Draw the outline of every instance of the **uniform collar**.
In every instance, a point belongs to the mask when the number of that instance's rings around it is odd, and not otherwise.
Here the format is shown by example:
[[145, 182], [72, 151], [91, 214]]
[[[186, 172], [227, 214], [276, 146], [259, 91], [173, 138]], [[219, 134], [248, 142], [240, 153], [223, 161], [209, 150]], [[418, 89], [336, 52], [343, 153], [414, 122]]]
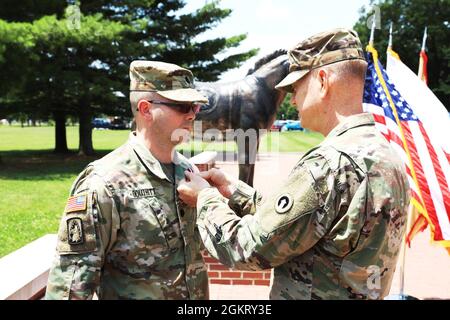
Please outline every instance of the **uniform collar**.
[[375, 123], [372, 115], [368, 113], [362, 113], [354, 115], [353, 115], [347, 118], [333, 129], [329, 133], [326, 138], [330, 138], [332, 137], [339, 136], [352, 129], [357, 127], [364, 126], [375, 125]]
[[165, 174], [159, 161], [154, 157], [150, 151], [137, 137], [135, 132], [131, 132], [129, 136], [129, 140], [128, 142], [133, 149], [137, 155], [140, 161], [146, 168], [149, 171], [161, 179], [169, 180], [168, 181], [173, 183], [173, 178], [169, 177]]

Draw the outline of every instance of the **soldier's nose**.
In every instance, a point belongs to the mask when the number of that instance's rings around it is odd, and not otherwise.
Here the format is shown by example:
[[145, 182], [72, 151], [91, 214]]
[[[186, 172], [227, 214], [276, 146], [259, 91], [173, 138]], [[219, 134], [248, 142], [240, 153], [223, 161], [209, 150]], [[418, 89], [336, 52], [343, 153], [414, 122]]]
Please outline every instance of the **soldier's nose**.
[[292, 105], [296, 106], [295, 96], [292, 94], [290, 101]]
[[196, 115], [196, 113], [191, 109], [187, 115], [186, 119], [189, 121], [193, 121], [195, 119]]

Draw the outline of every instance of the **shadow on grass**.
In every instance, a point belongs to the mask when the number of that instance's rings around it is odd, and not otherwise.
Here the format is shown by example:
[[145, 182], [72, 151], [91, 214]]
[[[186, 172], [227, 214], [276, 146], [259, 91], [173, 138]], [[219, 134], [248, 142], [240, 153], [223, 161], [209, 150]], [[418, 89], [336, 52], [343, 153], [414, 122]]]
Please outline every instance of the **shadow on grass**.
[[4, 151], [0, 152], [0, 156], [2, 160], [0, 167], [0, 179], [17, 180], [62, 180], [79, 174], [84, 168], [89, 163], [104, 156], [112, 150], [100, 150], [93, 156], [80, 156], [74, 151], [67, 154], [54, 154], [52, 149], [47, 150], [32, 150], [10, 151]]

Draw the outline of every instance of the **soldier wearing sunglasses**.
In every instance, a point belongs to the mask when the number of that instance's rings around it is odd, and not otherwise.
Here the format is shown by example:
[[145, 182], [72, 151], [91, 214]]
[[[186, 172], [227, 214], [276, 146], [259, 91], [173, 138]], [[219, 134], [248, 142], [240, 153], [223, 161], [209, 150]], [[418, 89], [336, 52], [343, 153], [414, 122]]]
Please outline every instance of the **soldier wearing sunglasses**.
[[181, 155], [173, 150], [180, 140], [172, 134], [178, 129], [191, 130], [195, 115], [199, 110], [199, 103], [207, 103], [207, 98], [194, 89], [193, 74], [188, 70], [173, 64], [151, 61], [134, 61], [130, 66], [130, 102], [136, 125], [136, 131], [130, 133], [129, 139], [125, 144], [104, 157], [88, 165], [73, 184], [60, 225], [56, 255], [48, 280], [46, 299], [91, 299], [95, 293], [99, 299], [208, 299], [208, 282], [206, 269], [200, 251], [201, 240], [195, 225], [197, 212], [178, 200], [177, 189], [179, 181], [183, 179], [185, 170], [194, 171], [192, 165]]

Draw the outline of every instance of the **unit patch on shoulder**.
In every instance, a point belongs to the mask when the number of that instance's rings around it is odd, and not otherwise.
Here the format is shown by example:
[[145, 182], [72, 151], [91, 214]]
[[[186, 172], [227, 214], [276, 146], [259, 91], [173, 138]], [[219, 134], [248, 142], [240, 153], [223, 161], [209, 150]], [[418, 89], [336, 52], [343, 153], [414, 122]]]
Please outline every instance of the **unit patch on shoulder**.
[[294, 203], [293, 199], [292, 198], [289, 194], [284, 194], [280, 196], [279, 196], [275, 202], [275, 208], [276, 212], [281, 214], [284, 213], [285, 213], [289, 210], [290, 210]]
[[74, 212], [79, 211], [85, 211], [87, 207], [87, 193], [84, 193], [69, 197], [66, 205], [65, 212], [66, 213]]
[[84, 243], [83, 224], [81, 218], [71, 218], [67, 220], [67, 235], [68, 243], [71, 245], [76, 245]]

